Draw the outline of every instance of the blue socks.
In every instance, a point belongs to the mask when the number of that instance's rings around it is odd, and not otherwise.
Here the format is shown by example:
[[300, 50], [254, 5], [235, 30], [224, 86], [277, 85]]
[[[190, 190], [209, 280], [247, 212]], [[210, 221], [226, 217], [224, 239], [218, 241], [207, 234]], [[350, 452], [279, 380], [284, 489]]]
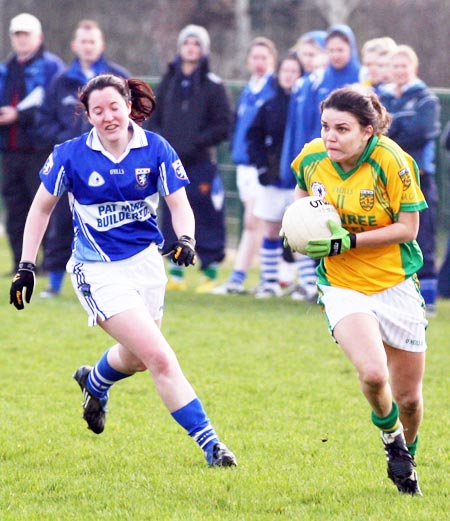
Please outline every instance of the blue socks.
[[102, 398], [106, 397], [111, 386], [116, 382], [133, 375], [119, 372], [110, 366], [107, 360], [108, 349], [93, 368], [89, 374], [87, 380], [87, 388], [91, 394], [98, 398]]
[[260, 262], [261, 282], [269, 285], [272, 284], [278, 284], [278, 278], [279, 266], [282, 259], [283, 248], [282, 239], [274, 239], [264, 238], [260, 250]]
[[172, 417], [180, 424], [197, 443], [203, 451], [210, 451], [215, 444], [219, 442], [217, 435], [208, 418], [199, 399], [195, 398], [185, 406], [171, 413]]
[[56, 293], [60, 293], [62, 286], [65, 274], [65, 271], [49, 271], [48, 274], [49, 287]]
[[436, 304], [437, 294], [437, 279], [433, 279], [419, 279], [420, 283], [420, 290], [423, 297], [426, 305], [431, 305], [432, 306]]
[[237, 270], [233, 270], [230, 276], [229, 281], [229, 282], [233, 284], [242, 285], [245, 281], [247, 276], [247, 272]]

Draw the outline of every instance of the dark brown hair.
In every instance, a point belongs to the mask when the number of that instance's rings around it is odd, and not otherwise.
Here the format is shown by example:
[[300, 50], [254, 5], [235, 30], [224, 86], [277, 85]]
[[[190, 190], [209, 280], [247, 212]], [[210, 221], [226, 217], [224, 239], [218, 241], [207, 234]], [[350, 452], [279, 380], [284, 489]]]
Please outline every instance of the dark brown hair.
[[87, 113], [89, 113], [89, 100], [91, 93], [95, 90], [102, 90], [108, 87], [113, 87], [127, 102], [131, 100], [131, 111], [130, 118], [136, 122], [141, 123], [149, 117], [156, 107], [156, 102], [154, 93], [151, 87], [145, 81], [135, 78], [126, 79], [112, 74], [101, 74], [91, 79], [79, 92], [79, 98]]
[[330, 93], [326, 99], [320, 103], [321, 114], [327, 108], [350, 113], [356, 118], [362, 127], [372, 126], [375, 134], [384, 134], [388, 131], [392, 118], [380, 101], [375, 93], [356, 85], [352, 85], [336, 89]]

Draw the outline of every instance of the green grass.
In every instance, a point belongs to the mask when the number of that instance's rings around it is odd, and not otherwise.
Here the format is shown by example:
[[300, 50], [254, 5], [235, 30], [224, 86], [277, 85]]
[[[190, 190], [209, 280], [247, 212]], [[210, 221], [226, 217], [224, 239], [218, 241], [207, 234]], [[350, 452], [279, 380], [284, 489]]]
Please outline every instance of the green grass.
[[[249, 296], [224, 297], [186, 293], [167, 293], [163, 328], [224, 442], [235, 452], [240, 462], [237, 469], [208, 469], [200, 451], [164, 409], [147, 374], [139, 374], [112, 389], [106, 430], [100, 437], [89, 432], [81, 418], [81, 392], [70, 376], [81, 363], [94, 363], [111, 342], [99, 328], [87, 328], [87, 318], [66, 282], [63, 297], [48, 302], [35, 298], [26, 311], [18, 312], [8, 304], [9, 276], [0, 279], [1, 367], [0, 393], [1, 415], [0, 446], [0, 520], [9, 520], [307, 520], [445, 520], [449, 514], [449, 373], [450, 301], [439, 301], [438, 316], [429, 322], [427, 374], [424, 382], [425, 412], [418, 458], [418, 467], [424, 498], [401, 496], [386, 477], [384, 454], [378, 433], [370, 421], [370, 411], [361, 394], [353, 368], [328, 335], [324, 319], [316, 306], [280, 299], [259, 301]], [[2, 274], [9, 268], [6, 247], [3, 238], [0, 244], [0, 267]], [[187, 279], [194, 285], [198, 280], [198, 270], [191, 270]], [[44, 288], [45, 280], [40, 278], [36, 292]]]

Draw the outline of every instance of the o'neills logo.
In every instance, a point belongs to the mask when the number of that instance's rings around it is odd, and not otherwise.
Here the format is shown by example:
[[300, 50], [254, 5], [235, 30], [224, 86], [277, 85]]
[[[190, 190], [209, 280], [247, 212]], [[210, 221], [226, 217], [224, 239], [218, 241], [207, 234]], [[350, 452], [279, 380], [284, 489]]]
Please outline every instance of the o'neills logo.
[[135, 175], [137, 183], [140, 187], [146, 187], [149, 183], [149, 177], [151, 170], [150, 168], [136, 168], [135, 171]]
[[398, 174], [399, 175], [403, 185], [403, 191], [407, 190], [411, 185], [411, 180], [410, 173], [408, 169], [409, 168], [405, 168], [401, 170], [400, 170]]
[[373, 208], [374, 204], [374, 190], [365, 189], [364, 190], [360, 190], [360, 193], [359, 200], [361, 208], [367, 211], [371, 210]]

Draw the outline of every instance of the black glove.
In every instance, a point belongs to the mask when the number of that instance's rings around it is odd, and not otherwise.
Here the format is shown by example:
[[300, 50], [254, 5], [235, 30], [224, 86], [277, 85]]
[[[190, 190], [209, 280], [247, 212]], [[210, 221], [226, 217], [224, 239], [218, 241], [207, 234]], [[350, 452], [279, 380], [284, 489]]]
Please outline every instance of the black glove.
[[171, 245], [170, 249], [165, 255], [169, 255], [171, 260], [180, 266], [184, 264], [186, 266], [195, 265], [196, 261], [195, 244], [196, 244], [194, 239], [186, 235], [182, 235], [176, 242]]
[[25, 301], [29, 304], [34, 290], [36, 265], [31, 262], [20, 262], [18, 271], [13, 279], [10, 290], [10, 304], [12, 304], [19, 310], [25, 309], [23, 300], [24, 294], [24, 289], [26, 289], [25, 296]]

